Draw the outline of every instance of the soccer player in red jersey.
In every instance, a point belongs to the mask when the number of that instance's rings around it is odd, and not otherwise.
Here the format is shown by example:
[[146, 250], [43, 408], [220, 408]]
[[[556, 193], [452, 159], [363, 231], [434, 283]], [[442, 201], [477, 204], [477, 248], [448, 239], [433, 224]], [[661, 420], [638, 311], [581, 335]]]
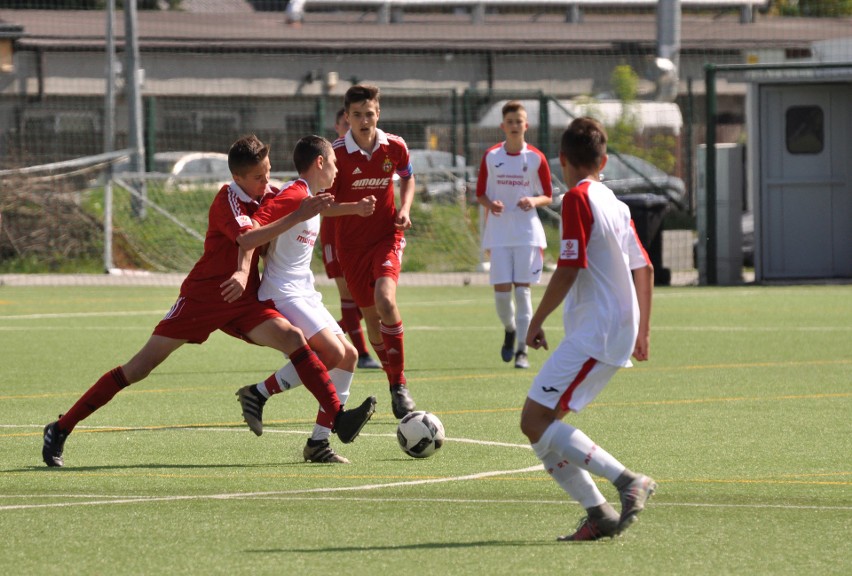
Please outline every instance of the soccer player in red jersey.
[[[350, 130], [333, 144], [337, 160], [338, 174], [331, 191], [337, 203], [356, 202], [368, 196], [376, 197], [375, 210], [369, 217], [338, 216], [336, 249], [342, 271], [355, 302], [362, 311], [371, 344], [376, 352], [388, 377], [394, 416], [401, 418], [416, 408], [409, 392], [404, 372], [403, 322], [395, 299], [405, 241], [404, 231], [411, 227], [410, 211], [414, 196], [414, 178], [405, 141], [398, 136], [386, 133], [377, 127], [380, 115], [379, 88], [367, 85], [352, 85], [345, 94], [344, 103]], [[395, 204], [393, 176], [395, 172], [400, 178], [400, 207]]]
[[[305, 385], [327, 413], [333, 415], [337, 436], [344, 442], [353, 441], [374, 411], [376, 398], [370, 397], [356, 409], [344, 411], [325, 367], [308, 345], [301, 331], [292, 326], [270, 303], [257, 300], [257, 292], [260, 281], [257, 265], [258, 256], [253, 250], [245, 251], [237, 245], [237, 237], [252, 229], [251, 215], [275, 192], [268, 184], [270, 171], [269, 148], [253, 135], [237, 139], [229, 151], [229, 165], [234, 181], [223, 186], [211, 204], [203, 254], [182, 284], [177, 301], [159, 323], [142, 349], [126, 363], [107, 372], [60, 418], [45, 427], [42, 457], [48, 467], [64, 466], [63, 452], [66, 439], [78, 423], [106, 404], [121, 390], [145, 378], [173, 352], [186, 343], [201, 344], [217, 329], [248, 342], [273, 348], [287, 355]], [[275, 224], [282, 232], [299, 222], [313, 217], [330, 204], [330, 196], [306, 199], [293, 213]]]
[[[320, 228], [320, 239], [322, 250], [323, 261], [327, 277], [335, 281], [339, 293], [342, 317], [339, 324], [349, 337], [358, 354], [357, 367], [364, 369], [377, 369], [382, 368], [369, 354], [361, 325], [362, 315], [360, 310], [353, 299], [342, 273], [339, 262], [336, 256], [336, 218], [322, 218]], [[336, 114], [335, 129], [338, 137], [343, 138], [349, 129], [349, 124], [345, 114], [345, 109], [341, 107]]]

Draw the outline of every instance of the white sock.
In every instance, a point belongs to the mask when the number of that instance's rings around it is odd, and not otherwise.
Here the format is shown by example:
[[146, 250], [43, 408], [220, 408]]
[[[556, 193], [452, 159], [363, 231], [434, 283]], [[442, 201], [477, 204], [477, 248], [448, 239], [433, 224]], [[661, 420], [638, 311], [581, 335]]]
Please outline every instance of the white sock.
[[604, 504], [606, 500], [587, 471], [580, 468], [561, 457], [557, 453], [542, 446], [540, 442], [533, 445], [535, 452], [544, 465], [545, 469], [563, 490], [583, 507], [587, 509]]
[[[354, 376], [353, 372], [346, 371], [341, 369], [336, 368], [328, 371], [329, 376], [334, 385], [342, 407], [345, 404], [350, 394], [351, 384]], [[331, 429], [316, 423], [311, 435], [311, 440], [327, 440], [331, 434]], [[321, 407], [319, 411], [323, 411]]]
[[495, 301], [498, 317], [505, 327], [505, 330], [511, 332], [515, 331], [515, 316], [514, 305], [511, 292], [501, 292], [495, 291]]
[[540, 439], [538, 443], [552, 451], [571, 463], [598, 476], [604, 477], [613, 483], [626, 468], [605, 450], [598, 446], [587, 436], [581, 431], [560, 420], [555, 420], [547, 429]]
[[515, 321], [517, 326], [516, 347], [517, 352], [527, 352], [526, 340], [528, 331], [533, 311], [532, 309], [531, 290], [529, 286], [519, 286], [514, 288], [516, 307]]
[[[283, 393], [288, 390], [303, 385], [292, 362], [289, 362], [281, 368], [275, 373], [275, 377]], [[267, 399], [271, 395], [266, 386], [265, 380], [257, 384], [258, 391]]]

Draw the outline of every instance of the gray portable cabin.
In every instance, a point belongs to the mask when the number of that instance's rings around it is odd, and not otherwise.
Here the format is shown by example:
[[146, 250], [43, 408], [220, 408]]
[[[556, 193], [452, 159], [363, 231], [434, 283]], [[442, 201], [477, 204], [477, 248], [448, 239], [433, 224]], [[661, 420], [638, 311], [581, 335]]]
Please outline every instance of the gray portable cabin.
[[755, 281], [775, 281], [852, 279], [852, 38], [814, 44], [814, 61], [811, 65], [760, 71], [749, 74], [747, 95], [748, 145], [747, 176], [754, 203], [755, 229]]

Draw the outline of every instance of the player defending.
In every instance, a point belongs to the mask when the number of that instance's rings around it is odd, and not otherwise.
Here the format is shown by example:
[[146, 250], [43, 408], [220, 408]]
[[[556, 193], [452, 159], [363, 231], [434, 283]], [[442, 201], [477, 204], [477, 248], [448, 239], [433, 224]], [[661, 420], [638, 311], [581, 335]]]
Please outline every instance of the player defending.
[[[521, 415], [521, 428], [547, 471], [561, 488], [584, 507], [587, 513], [574, 534], [558, 538], [562, 541], [584, 541], [616, 536], [631, 525], [657, 487], [647, 475], [635, 474], [580, 431], [561, 420], [569, 412], [579, 412], [595, 398], [620, 367], [631, 367], [630, 353], [640, 362], [649, 359], [650, 320], [654, 270], [637, 236], [628, 209], [598, 178], [607, 161], [606, 148], [607, 136], [600, 122], [586, 117], [574, 120], [562, 136], [559, 159], [566, 182], [571, 188], [563, 199], [561, 250], [557, 268], [530, 323], [527, 344], [535, 349], [548, 347], [542, 323], [564, 301], [563, 319], [565, 336], [533, 381]], [[621, 509], [620, 516], [600, 493], [589, 473], [608, 478], [620, 493]]]
[[[320, 216], [315, 216], [279, 235], [275, 234], [276, 222], [296, 212], [304, 200], [331, 186], [337, 173], [334, 153], [330, 142], [318, 135], [301, 138], [294, 149], [293, 158], [299, 178], [268, 201], [252, 216], [255, 229], [240, 236], [237, 241], [244, 250], [252, 250], [267, 243], [266, 264], [258, 294], [259, 299], [273, 301], [277, 310], [301, 330], [311, 347], [326, 367], [342, 404], [347, 402], [358, 356], [355, 348], [346, 339], [341, 328], [322, 302], [322, 295], [316, 290], [310, 265], [320, 226]], [[237, 393], [246, 422], [256, 435], [262, 435], [262, 409], [270, 395], [288, 390], [301, 384], [298, 374], [288, 365], [262, 383], [241, 388]], [[337, 454], [328, 442], [334, 423], [329, 413], [320, 407], [314, 430], [303, 451], [305, 461], [329, 463], [350, 463], [346, 458]], [[328, 208], [339, 214], [354, 214], [367, 217], [373, 211], [375, 198], [369, 197], [356, 203]]]
[[539, 150], [524, 141], [528, 127], [526, 110], [519, 101], [509, 101], [502, 108], [503, 120], [500, 126], [506, 137], [505, 141], [490, 148], [483, 156], [477, 182], [476, 199], [487, 211], [482, 247], [490, 252], [490, 281], [493, 286], [497, 314], [505, 328], [501, 357], [504, 362], [515, 361], [515, 368], [528, 369], [526, 337], [532, 313], [531, 284], [540, 282], [543, 265], [543, 251], [546, 246], [544, 230], [536, 211], [537, 207], [549, 205], [552, 200], [551, 176], [547, 159]]
[[[252, 229], [251, 215], [274, 193], [268, 185], [270, 168], [269, 148], [252, 135], [236, 140], [229, 150], [229, 166], [234, 181], [223, 186], [211, 204], [203, 254], [183, 283], [177, 300], [140, 351], [126, 363], [107, 372], [58, 420], [47, 425], [44, 430], [43, 460], [50, 467], [64, 466], [63, 452], [66, 439], [78, 423], [109, 402], [118, 392], [146, 377], [173, 352], [186, 343], [201, 344], [217, 329], [248, 342], [273, 348], [288, 355], [293, 369], [332, 419], [338, 437], [345, 443], [353, 441], [373, 414], [376, 398], [370, 397], [356, 409], [345, 411], [325, 367], [307, 344], [302, 332], [294, 327], [269, 303], [258, 301], [257, 292], [260, 281], [257, 265], [257, 256], [238, 247], [237, 240], [240, 235]], [[280, 233], [299, 222], [313, 217], [330, 204], [329, 197], [307, 199], [289, 217], [278, 222], [275, 232]]]
[[[378, 129], [377, 124], [380, 117], [379, 88], [367, 85], [354, 85], [347, 90], [343, 101], [350, 129], [343, 138], [339, 138], [333, 143], [339, 172], [331, 191], [337, 203], [357, 202], [369, 196], [376, 197], [375, 212], [368, 217], [340, 216], [337, 223], [337, 255], [347, 284], [355, 302], [362, 311], [371, 344], [377, 354], [388, 377], [394, 416], [401, 418], [416, 408], [409, 392], [404, 372], [403, 322], [395, 299], [405, 242], [404, 231], [411, 227], [410, 210], [414, 197], [414, 179], [407, 147], [403, 139]], [[393, 175], [394, 171], [400, 176], [400, 207], [395, 205]]]
[[[381, 367], [370, 355], [366, 347], [366, 342], [361, 325], [362, 315], [360, 310], [354, 301], [342, 273], [336, 255], [335, 243], [337, 218], [323, 218], [320, 223], [320, 237], [324, 265], [327, 277], [335, 281], [340, 298], [340, 304], [342, 317], [339, 323], [350, 339], [358, 354], [357, 367], [361, 369], [380, 369]], [[349, 128], [344, 108], [340, 108], [336, 115], [335, 130], [339, 138], [344, 137]]]

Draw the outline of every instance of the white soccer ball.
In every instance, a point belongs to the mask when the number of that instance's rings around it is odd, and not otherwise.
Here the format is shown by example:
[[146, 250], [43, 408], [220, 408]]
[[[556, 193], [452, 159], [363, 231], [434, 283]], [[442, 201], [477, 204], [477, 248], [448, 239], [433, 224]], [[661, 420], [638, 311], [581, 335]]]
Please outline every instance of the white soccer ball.
[[442, 447], [445, 437], [445, 432], [442, 422], [433, 413], [422, 411], [416, 411], [408, 414], [400, 420], [397, 430], [397, 439], [402, 450], [411, 457], [418, 458], [425, 458], [430, 456]]

